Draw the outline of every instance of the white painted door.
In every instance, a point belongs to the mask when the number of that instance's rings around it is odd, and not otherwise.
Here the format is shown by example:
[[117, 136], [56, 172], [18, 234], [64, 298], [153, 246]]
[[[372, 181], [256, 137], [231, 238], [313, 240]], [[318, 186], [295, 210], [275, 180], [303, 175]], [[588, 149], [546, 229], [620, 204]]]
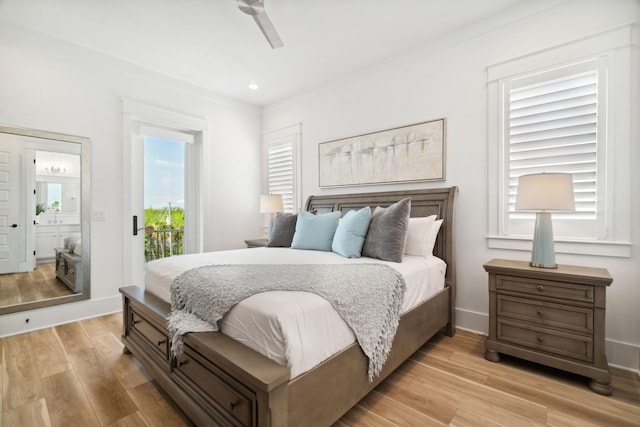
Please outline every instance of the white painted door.
[[21, 173], [21, 161], [24, 149], [23, 142], [13, 135], [1, 134], [0, 139], [0, 274], [20, 272], [25, 260], [26, 236], [31, 234], [32, 225], [25, 224], [27, 216], [26, 211], [26, 189], [21, 189], [20, 181]]
[[[145, 136], [151, 136], [178, 141], [185, 141], [184, 178], [185, 201], [184, 199], [185, 225], [183, 238], [185, 253], [194, 253], [202, 251], [202, 221], [200, 187], [201, 166], [200, 162], [203, 137], [207, 123], [199, 119], [190, 119], [172, 112], [132, 102], [125, 102], [123, 106], [124, 113], [123, 160], [125, 167], [124, 173], [123, 206], [125, 230], [123, 252], [124, 278], [124, 285], [144, 286], [144, 273], [146, 265], [145, 252], [145, 242], [149, 240], [145, 232]], [[164, 184], [156, 180], [150, 184], [161, 189]]]

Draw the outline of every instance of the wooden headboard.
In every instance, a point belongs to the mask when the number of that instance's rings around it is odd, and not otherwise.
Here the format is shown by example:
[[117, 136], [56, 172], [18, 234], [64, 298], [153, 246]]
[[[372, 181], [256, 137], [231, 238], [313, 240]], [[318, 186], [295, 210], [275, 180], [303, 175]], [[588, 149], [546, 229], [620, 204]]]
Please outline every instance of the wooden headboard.
[[434, 215], [443, 220], [433, 251], [434, 255], [444, 260], [447, 264], [446, 285], [451, 287], [452, 299], [451, 315], [453, 320], [455, 311], [456, 269], [453, 232], [454, 210], [454, 202], [457, 191], [457, 186], [443, 188], [381, 192], [329, 195], [309, 196], [305, 206], [306, 211], [316, 210], [319, 214], [336, 211], [346, 212], [350, 210], [355, 210], [368, 206], [373, 209], [377, 206], [386, 207], [404, 198], [411, 197], [411, 217], [422, 217]]

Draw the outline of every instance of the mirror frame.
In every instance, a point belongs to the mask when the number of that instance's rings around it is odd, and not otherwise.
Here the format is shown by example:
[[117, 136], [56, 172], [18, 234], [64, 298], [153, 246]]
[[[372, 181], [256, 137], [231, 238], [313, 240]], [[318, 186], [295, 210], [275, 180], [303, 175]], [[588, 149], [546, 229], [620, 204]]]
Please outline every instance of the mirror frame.
[[82, 248], [82, 260], [81, 264], [83, 281], [82, 288], [82, 293], [45, 299], [8, 306], [0, 307], [0, 315], [35, 309], [84, 300], [90, 299], [91, 277], [91, 238], [90, 234], [91, 224], [90, 179], [90, 157], [91, 146], [89, 138], [46, 131], [9, 126], [0, 125], [0, 133], [64, 142], [80, 144], [81, 150], [81, 187], [80, 191], [81, 199], [80, 213]]

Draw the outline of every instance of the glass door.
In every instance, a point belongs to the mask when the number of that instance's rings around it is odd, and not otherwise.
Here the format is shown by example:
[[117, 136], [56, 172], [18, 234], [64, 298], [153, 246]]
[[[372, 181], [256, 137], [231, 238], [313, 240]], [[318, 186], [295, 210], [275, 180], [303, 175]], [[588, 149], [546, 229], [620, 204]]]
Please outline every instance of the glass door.
[[151, 136], [144, 136], [144, 209], [145, 243], [144, 249], [146, 261], [185, 253], [184, 235], [185, 225], [185, 152], [188, 143], [182, 141], [162, 138]]

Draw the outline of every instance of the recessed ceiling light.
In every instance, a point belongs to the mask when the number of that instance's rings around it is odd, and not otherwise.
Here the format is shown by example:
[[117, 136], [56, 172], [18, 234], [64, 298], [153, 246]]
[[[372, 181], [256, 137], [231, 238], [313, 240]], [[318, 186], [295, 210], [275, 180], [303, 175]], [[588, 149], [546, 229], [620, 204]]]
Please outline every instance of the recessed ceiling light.
[[249, 84], [248, 87], [251, 90], [258, 90], [259, 88], [258, 84], [257, 84], [253, 82]]

